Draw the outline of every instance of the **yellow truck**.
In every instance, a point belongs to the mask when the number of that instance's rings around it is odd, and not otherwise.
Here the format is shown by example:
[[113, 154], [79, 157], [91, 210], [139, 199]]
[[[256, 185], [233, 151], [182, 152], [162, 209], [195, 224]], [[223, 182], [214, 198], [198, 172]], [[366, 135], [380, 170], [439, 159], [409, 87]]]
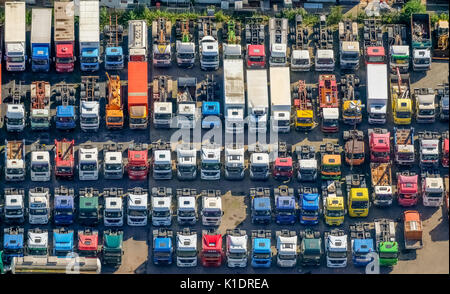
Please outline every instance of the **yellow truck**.
[[124, 123], [123, 104], [121, 97], [121, 86], [120, 77], [117, 75], [110, 76], [106, 73], [108, 80], [107, 88], [107, 92], [108, 102], [106, 106], [106, 125], [108, 129], [119, 129], [123, 128]]
[[351, 174], [346, 176], [345, 180], [346, 184], [347, 198], [347, 205], [350, 218], [351, 217], [367, 217], [369, 212], [370, 202], [368, 189], [366, 183], [365, 176], [362, 174]]
[[326, 224], [331, 226], [334, 225], [338, 226], [344, 223], [344, 217], [346, 213], [344, 199], [342, 191], [341, 184], [339, 181], [333, 180], [335, 181], [322, 181], [322, 188], [323, 210], [324, 218]]
[[390, 87], [392, 106], [392, 111], [395, 124], [403, 125], [407, 125], [411, 124], [413, 113], [413, 101], [411, 97], [410, 88], [410, 82], [409, 75], [405, 74], [401, 75], [397, 67], [397, 75], [390, 75]]
[[345, 124], [353, 125], [358, 124], [362, 122], [362, 103], [359, 97], [357, 97], [357, 93], [356, 89], [359, 85], [359, 78], [354, 74], [347, 74], [341, 78], [341, 91], [340, 91], [342, 103], [342, 110], [343, 120]]
[[304, 80], [299, 80], [293, 88], [293, 94], [295, 111], [296, 115], [295, 124], [295, 129], [298, 131], [302, 131], [311, 130], [314, 126], [314, 108], [312, 96], [312, 88], [306, 85]]

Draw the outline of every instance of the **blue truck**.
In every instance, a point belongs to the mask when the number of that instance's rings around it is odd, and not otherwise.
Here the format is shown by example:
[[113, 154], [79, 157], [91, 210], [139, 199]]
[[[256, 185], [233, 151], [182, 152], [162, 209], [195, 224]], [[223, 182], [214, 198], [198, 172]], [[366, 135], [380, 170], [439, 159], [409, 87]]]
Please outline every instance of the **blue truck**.
[[109, 24], [104, 26], [104, 34], [106, 42], [105, 57], [105, 70], [119, 70], [124, 68], [124, 58], [122, 45], [123, 39], [123, 26], [117, 24], [117, 14], [115, 17], [115, 23], [112, 19], [110, 14], [109, 20]]
[[99, 1], [88, 1], [84, 0], [79, 2], [79, 39], [80, 61], [80, 65], [81, 71], [90, 72], [97, 71], [99, 70], [100, 34], [99, 11]]
[[250, 188], [251, 206], [251, 220], [253, 224], [257, 223], [262, 224], [269, 224], [272, 219], [272, 213], [270, 193], [270, 188], [256, 187], [258, 188]]
[[54, 223], [57, 225], [69, 225], [73, 224], [74, 220], [75, 213], [74, 194], [74, 189], [69, 189], [65, 187], [61, 186], [62, 187], [55, 188], [54, 199]]
[[314, 225], [318, 224], [319, 220], [320, 210], [320, 196], [316, 187], [309, 187], [303, 186], [298, 189], [299, 201], [298, 200], [299, 206], [299, 220], [301, 224], [306, 225]]
[[276, 223], [280, 225], [287, 225], [296, 223], [297, 203], [294, 194], [294, 189], [284, 185], [274, 188], [275, 210], [275, 215]]
[[251, 266], [254, 268], [267, 268], [271, 267], [272, 260], [271, 243], [271, 230], [252, 230], [252, 239]]
[[368, 254], [371, 252], [375, 252], [374, 241], [372, 236], [372, 232], [374, 229], [374, 223], [358, 223], [350, 225], [350, 234], [352, 253], [352, 261], [355, 266], [365, 266], [373, 260], [373, 257], [369, 257]]
[[202, 128], [206, 128], [204, 129], [219, 127], [221, 123], [220, 114], [221, 113], [220, 104], [215, 98], [219, 96], [216, 94], [218, 89], [217, 84], [214, 79], [214, 75], [206, 75], [206, 79], [201, 83], [200, 88], [200, 93], [198, 96], [202, 101]]
[[169, 229], [161, 228], [153, 231], [153, 263], [156, 265], [168, 265], [172, 264], [173, 260], [174, 245], [173, 244], [173, 231]]
[[4, 228], [3, 243], [3, 254], [2, 256], [4, 264], [10, 264], [13, 257], [24, 257], [24, 229], [17, 227], [10, 227], [8, 228]]
[[76, 125], [75, 102], [75, 90], [72, 85], [64, 84], [60, 84], [55, 88], [54, 93], [55, 99], [58, 104], [56, 108], [55, 124], [57, 129], [62, 130], [71, 130], [75, 129]]
[[59, 228], [53, 230], [53, 245], [52, 252], [53, 256], [61, 257], [65, 257], [69, 256], [74, 253], [74, 232], [73, 230], [69, 230], [66, 228]]
[[34, 8], [32, 10], [31, 41], [31, 51], [32, 55], [31, 59], [32, 69], [33, 72], [47, 72], [50, 70], [51, 50], [51, 39], [52, 17], [52, 9]]

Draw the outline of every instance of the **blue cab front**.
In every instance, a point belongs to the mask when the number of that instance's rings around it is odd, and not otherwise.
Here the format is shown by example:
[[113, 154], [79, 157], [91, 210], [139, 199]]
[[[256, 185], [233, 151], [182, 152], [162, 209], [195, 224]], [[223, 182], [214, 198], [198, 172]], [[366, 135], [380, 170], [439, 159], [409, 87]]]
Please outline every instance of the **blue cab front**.
[[50, 68], [50, 55], [49, 44], [33, 44], [32, 47], [32, 57], [31, 61], [32, 65], [32, 71], [35, 72], [49, 72]]
[[53, 238], [54, 238], [53, 245], [53, 252], [54, 256], [65, 258], [68, 255], [73, 254], [74, 245], [73, 240], [73, 232], [68, 232], [70, 233], [64, 233], [62, 234], [58, 233], [54, 233]]
[[262, 238], [257, 238], [253, 239], [253, 246], [252, 257], [251, 266], [255, 268], [268, 268], [271, 266], [272, 258], [271, 247], [270, 249], [271, 244], [270, 239]]
[[220, 116], [220, 103], [218, 102], [203, 102], [202, 107], [202, 128], [212, 128], [219, 127], [221, 123]]
[[67, 197], [67, 198], [64, 196], [60, 197], [55, 197], [54, 210], [55, 210], [54, 217], [54, 222], [55, 224], [64, 225], [68, 225], [73, 224], [74, 218], [74, 206], [72, 197]]
[[155, 265], [172, 264], [173, 256], [173, 249], [172, 240], [169, 238], [156, 238], [154, 242], [153, 257], [153, 261]]
[[10, 263], [13, 257], [22, 257], [24, 256], [23, 251], [24, 251], [23, 242], [24, 238], [22, 234], [16, 235], [11, 235], [5, 234], [4, 236], [3, 249], [3, 261], [8, 264]]
[[88, 72], [97, 71], [99, 68], [99, 52], [98, 48], [84, 48], [82, 51], [81, 55], [80, 66], [82, 71], [90, 71]]
[[271, 222], [272, 218], [270, 200], [270, 198], [269, 198], [263, 197], [265, 198], [257, 198], [253, 199], [252, 204], [252, 223], [268, 224]]
[[368, 255], [370, 252], [374, 252], [373, 241], [372, 239], [354, 239], [353, 242], [352, 260], [354, 265], [357, 266], [365, 266], [370, 263], [373, 259], [373, 257], [369, 257]]
[[70, 130], [75, 128], [76, 127], [75, 118], [74, 107], [70, 105], [66, 106], [60, 106], [62, 105], [58, 106], [57, 105], [56, 122], [56, 128], [62, 130]]
[[105, 51], [106, 51], [105, 62], [105, 68], [108, 69], [124, 69], [123, 51], [122, 47], [107, 47]]
[[294, 224], [296, 221], [296, 215], [295, 206], [296, 202], [294, 197], [286, 196], [281, 196], [277, 198], [276, 205], [276, 223], [280, 225], [285, 225]]
[[301, 195], [300, 200], [299, 200], [301, 205], [300, 214], [300, 223], [306, 225], [314, 225], [318, 224], [319, 220], [319, 195], [317, 194], [303, 194], [305, 195]]

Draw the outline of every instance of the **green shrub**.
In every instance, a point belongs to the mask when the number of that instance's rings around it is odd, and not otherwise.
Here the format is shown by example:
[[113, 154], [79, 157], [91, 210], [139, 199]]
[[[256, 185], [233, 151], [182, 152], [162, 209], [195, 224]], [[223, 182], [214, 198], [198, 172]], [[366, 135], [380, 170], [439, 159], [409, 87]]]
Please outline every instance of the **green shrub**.
[[340, 6], [333, 6], [331, 9], [331, 10], [327, 17], [327, 24], [329, 25], [333, 25], [337, 24], [342, 20], [343, 16], [342, 11], [342, 7]]

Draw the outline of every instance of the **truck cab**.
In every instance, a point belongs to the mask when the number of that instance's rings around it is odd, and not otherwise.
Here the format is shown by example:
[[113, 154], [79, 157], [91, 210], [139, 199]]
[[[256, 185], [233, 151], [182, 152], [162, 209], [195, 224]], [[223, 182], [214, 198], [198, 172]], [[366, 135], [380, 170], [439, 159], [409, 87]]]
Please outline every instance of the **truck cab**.
[[4, 190], [4, 197], [3, 218], [5, 223], [23, 224], [25, 220], [25, 194], [24, 189], [6, 188]]
[[30, 224], [48, 224], [50, 217], [50, 193], [48, 188], [38, 187], [29, 190], [28, 199], [28, 214], [29, 218], [28, 219]]
[[214, 37], [210, 36], [205, 36], [200, 39], [200, 63], [201, 69], [206, 70], [217, 70], [219, 67], [219, 53], [218, 42]]
[[197, 177], [197, 149], [190, 143], [184, 143], [177, 146], [177, 161], [176, 165], [177, 175], [178, 180], [195, 180]]
[[94, 258], [98, 257], [100, 250], [98, 243], [99, 243], [99, 239], [98, 230], [94, 230], [89, 228], [87, 228], [83, 230], [78, 230], [78, 236], [77, 253], [82, 257]]
[[319, 221], [319, 217], [321, 210], [319, 205], [320, 201], [320, 196], [316, 187], [311, 187], [303, 186], [298, 189], [299, 201], [298, 199], [299, 207], [299, 218], [300, 224], [305, 225], [316, 225]]
[[443, 205], [444, 199], [444, 192], [445, 194], [444, 186], [444, 182], [442, 177], [438, 174], [432, 174], [426, 173], [422, 178], [422, 193], [423, 205], [429, 207], [439, 207]]
[[147, 189], [143, 189], [139, 187], [132, 188], [128, 192], [127, 205], [127, 222], [128, 226], [146, 226], [148, 219], [148, 194]]
[[315, 62], [315, 70], [318, 71], [333, 71], [335, 67], [335, 63], [334, 54], [333, 50], [329, 49], [320, 49], [316, 51]]
[[322, 183], [322, 189], [321, 187], [322, 194], [325, 224], [329, 225], [334, 225], [338, 226], [343, 224], [345, 215], [346, 213], [343, 194], [342, 192], [341, 183], [335, 180], [336, 181], [327, 181]]
[[197, 202], [196, 198], [197, 194], [197, 190], [188, 188], [176, 189], [177, 197], [177, 218], [178, 224], [183, 225], [192, 225], [196, 224], [197, 220]]
[[201, 180], [219, 180], [221, 176], [221, 146], [214, 144], [203, 144], [201, 152]]
[[294, 231], [284, 230], [276, 231], [276, 234], [277, 264], [280, 267], [295, 267], [297, 264], [297, 259], [299, 250], [297, 233]]
[[56, 128], [62, 130], [70, 130], [75, 129], [76, 125], [76, 121], [75, 110], [73, 105], [69, 105], [65, 106], [59, 105], [60, 106], [57, 106], [55, 121], [56, 119]]
[[269, 150], [268, 145], [255, 143], [257, 144], [248, 144], [248, 152], [250, 152], [249, 167], [249, 175], [251, 180], [260, 180], [264, 181], [268, 179], [270, 174], [270, 168], [269, 153], [268, 155]]
[[351, 174], [346, 176], [345, 181], [346, 179], [347, 196], [348, 204], [347, 202], [348, 212], [350, 217], [367, 217], [369, 212], [370, 202], [368, 189], [366, 183], [365, 176], [362, 174]]
[[250, 188], [251, 206], [251, 218], [252, 224], [270, 224], [272, 219], [271, 197], [270, 188], [256, 187], [258, 188]]
[[53, 230], [53, 238], [52, 255], [60, 258], [64, 258], [72, 256], [74, 252], [74, 231], [66, 228], [59, 228]]
[[78, 218], [78, 222], [89, 225], [97, 225], [100, 220], [100, 194], [98, 190], [93, 188], [79, 188], [79, 197]]
[[128, 163], [126, 169], [130, 180], [142, 180], [146, 179], [149, 171], [148, 152], [148, 145], [146, 144], [135, 143], [128, 146]]
[[340, 146], [336, 144], [328, 143], [320, 146], [321, 162], [321, 176], [322, 180], [330, 179], [334, 179], [339, 180], [341, 177], [341, 155]]
[[389, 219], [375, 219], [374, 221], [376, 241], [376, 246], [377, 252], [379, 256], [379, 260], [380, 266], [392, 266], [398, 263], [399, 250], [399, 246], [396, 240], [396, 225], [394, 221]]
[[188, 228], [182, 228], [184, 229], [177, 232], [176, 241], [176, 263], [178, 267], [193, 267], [197, 266], [197, 233], [195, 230]]
[[109, 145], [104, 145], [103, 152], [104, 152], [103, 173], [104, 179], [116, 179], [118, 180], [123, 178], [124, 170], [124, 166], [122, 152], [122, 144], [111, 144]]
[[378, 128], [374, 129], [369, 129], [368, 132], [369, 138], [370, 156], [371, 162], [389, 162], [391, 158], [390, 155], [391, 151], [390, 144], [390, 132], [386, 129], [381, 129]]
[[73, 224], [74, 220], [75, 206], [74, 202], [75, 198], [75, 193], [73, 188], [69, 189], [63, 186], [61, 186], [54, 189], [54, 201], [53, 205], [54, 213], [54, 221], [55, 225], [68, 225]]
[[317, 180], [318, 166], [315, 149], [313, 146], [305, 145], [296, 146], [296, 153], [298, 162], [297, 163], [297, 180], [301, 182], [306, 182], [313, 181]]
[[440, 134], [436, 132], [428, 131], [418, 132], [419, 141], [419, 145], [420, 157], [419, 155], [421, 169], [436, 168], [439, 166], [440, 154], [439, 148], [439, 144]]
[[314, 230], [307, 228], [306, 230], [302, 230], [298, 233], [301, 240], [300, 245], [300, 263], [303, 267], [312, 266], [320, 266], [322, 257], [323, 256], [322, 239], [320, 231]]
[[347, 236], [344, 230], [338, 229], [332, 229], [334, 230], [324, 232], [325, 248], [326, 255], [327, 267], [332, 268], [344, 268], [347, 266], [348, 248]]
[[291, 70], [294, 71], [309, 71], [311, 67], [311, 59], [310, 55], [309, 50], [293, 50], [291, 56]]
[[44, 256], [48, 256], [49, 252], [48, 235], [48, 231], [45, 229], [35, 228], [33, 229], [29, 229], [27, 235], [28, 235], [26, 247], [25, 252], [26, 250], [26, 255], [33, 256], [37, 256], [41, 257]]
[[355, 266], [366, 266], [373, 261], [373, 257], [369, 257], [369, 253], [375, 252], [374, 241], [372, 237], [373, 223], [358, 223], [350, 225], [351, 248], [352, 256], [352, 261]]
[[296, 220], [297, 207], [297, 203], [294, 194], [294, 189], [287, 186], [279, 186], [278, 188], [274, 188], [275, 210], [275, 219], [277, 224], [282, 225], [294, 224]]
[[233, 230], [229, 229], [226, 233], [226, 246], [227, 266], [231, 268], [240, 267], [246, 267], [248, 259], [248, 238], [247, 234], [245, 230], [235, 229]]
[[244, 147], [242, 144], [231, 143], [225, 147], [225, 163], [224, 167], [225, 173], [225, 179], [232, 180], [240, 180], [244, 179], [245, 174]]
[[221, 190], [202, 190], [201, 194], [202, 208], [201, 212], [202, 220], [202, 224], [205, 226], [219, 226], [221, 223], [222, 217], [224, 213], [222, 207]]
[[103, 263], [117, 268], [121, 265], [122, 261], [123, 251], [123, 230], [108, 229], [103, 232], [102, 258]]
[[416, 119], [417, 123], [435, 123], [437, 105], [435, 103], [435, 99], [436, 99], [434, 90], [431, 88], [419, 88], [414, 90], [415, 101], [416, 109]]
[[13, 101], [13, 103], [9, 103], [8, 102], [5, 116], [5, 120], [6, 128], [8, 132], [21, 132], [24, 130], [25, 126], [25, 116], [26, 116], [24, 104], [19, 101], [21, 100], [17, 100], [17, 102]]
[[109, 226], [119, 227], [123, 226], [124, 212], [124, 205], [123, 200], [125, 196], [123, 189], [119, 188], [109, 188], [104, 190], [104, 202], [105, 204], [103, 212], [104, 226], [111, 227]]
[[247, 66], [249, 68], [264, 68], [266, 63], [265, 47], [263, 44], [257, 45], [249, 44], [248, 43], [246, 52], [247, 52], [246, 56]]
[[277, 145], [276, 151], [279, 156], [276, 158], [273, 166], [272, 175], [276, 180], [289, 180], [293, 175], [293, 162], [291, 149], [292, 147], [291, 145], [286, 143], [287, 142], [280, 141]]
[[79, 180], [98, 180], [99, 169], [98, 156], [98, 148], [91, 145], [86, 145], [79, 148], [79, 160], [78, 164]]
[[413, 206], [417, 204], [419, 195], [418, 192], [418, 175], [412, 172], [405, 171], [407, 172], [397, 173], [397, 197], [399, 205], [405, 207], [409, 206]]
[[153, 142], [152, 145], [152, 151], [153, 155], [152, 159], [153, 173], [153, 178], [156, 180], [168, 180], [172, 179], [172, 165], [171, 148], [170, 143], [162, 142]]
[[421, 216], [419, 212], [414, 210], [408, 210], [403, 212], [402, 216], [403, 222], [404, 231], [405, 249], [408, 250], [412, 250], [421, 249], [423, 246], [423, 242], [422, 238], [423, 232], [423, 227], [421, 219]]
[[5, 2], [5, 30], [4, 28], [5, 35], [5, 53], [4, 57], [6, 61], [6, 69], [9, 71], [25, 71], [25, 62], [27, 58], [26, 53], [26, 10], [26, 2]]
[[224, 258], [223, 245], [223, 240], [222, 235], [212, 228], [211, 230], [202, 230], [202, 248], [200, 254], [201, 262], [204, 267], [221, 267]]
[[32, 54], [31, 58], [32, 70], [34, 72], [42, 71], [45, 72], [49, 72], [50, 68], [51, 43], [52, 13], [52, 9], [32, 9], [31, 41], [31, 50]]
[[173, 214], [172, 207], [172, 189], [164, 187], [153, 187], [151, 195], [151, 204], [152, 226], [170, 226], [172, 223], [172, 218]]
[[252, 239], [251, 266], [254, 268], [270, 268], [272, 262], [271, 239], [271, 230], [252, 230]]
[[24, 228], [16, 227], [3, 228], [3, 251], [2, 249], [3, 256], [1, 256], [6, 264], [9, 264], [14, 257], [20, 257], [24, 256]]

